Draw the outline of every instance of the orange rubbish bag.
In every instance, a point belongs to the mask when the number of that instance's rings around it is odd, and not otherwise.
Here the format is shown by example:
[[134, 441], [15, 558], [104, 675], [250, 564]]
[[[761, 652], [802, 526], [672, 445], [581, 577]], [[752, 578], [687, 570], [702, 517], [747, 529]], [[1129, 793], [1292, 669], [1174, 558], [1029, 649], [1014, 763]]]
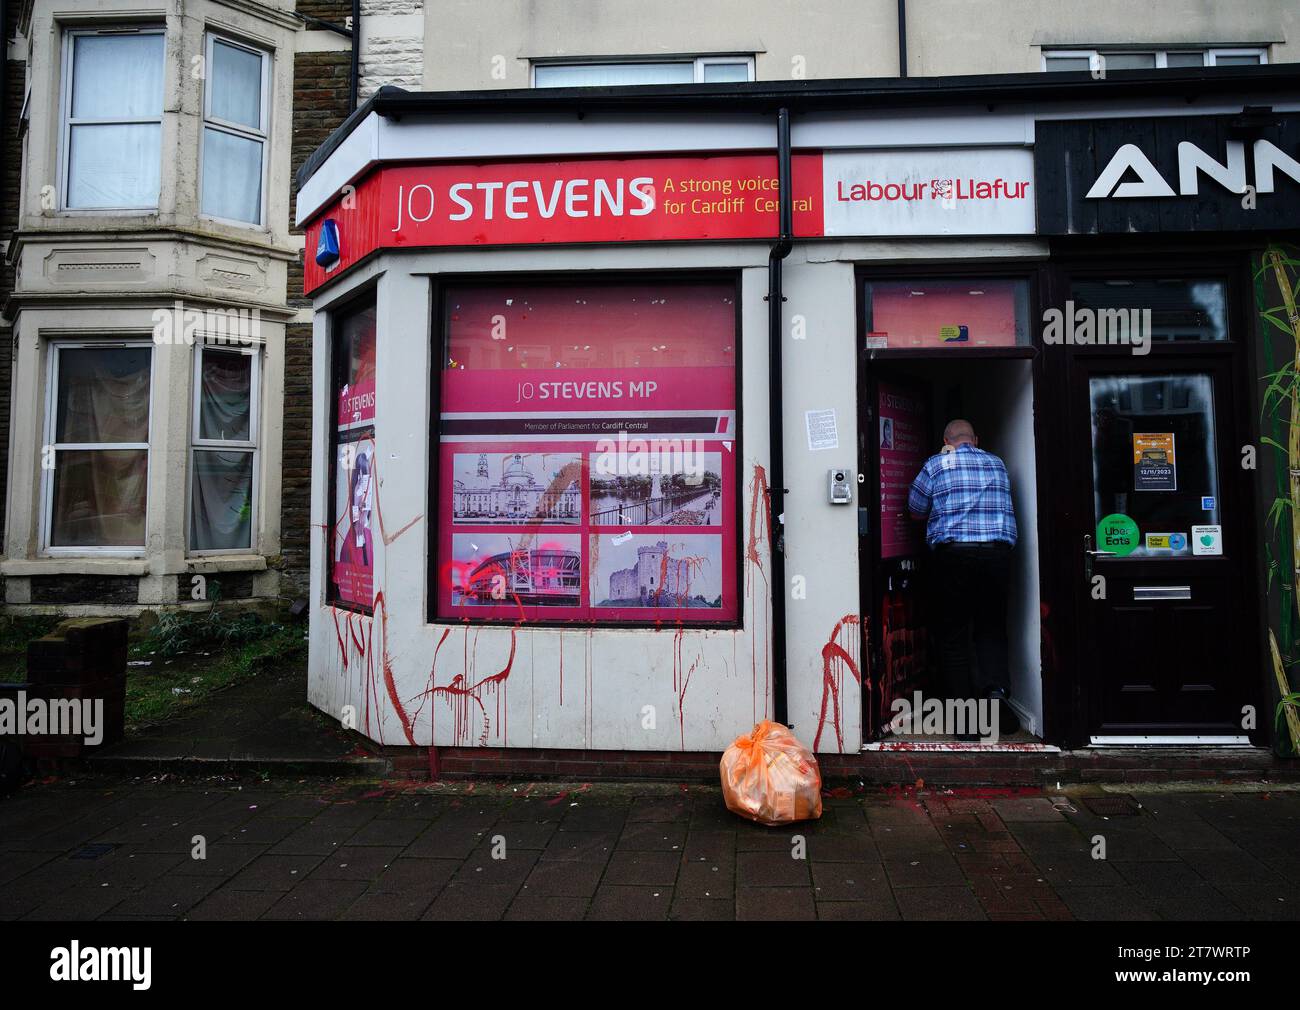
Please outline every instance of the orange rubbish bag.
[[818, 764], [812, 752], [801, 744], [786, 726], [772, 721], [762, 721], [750, 733], [737, 738], [725, 751], [720, 763], [722, 786], [727, 808], [736, 814], [769, 826], [820, 818], [822, 811], [821, 790], [822, 782]]

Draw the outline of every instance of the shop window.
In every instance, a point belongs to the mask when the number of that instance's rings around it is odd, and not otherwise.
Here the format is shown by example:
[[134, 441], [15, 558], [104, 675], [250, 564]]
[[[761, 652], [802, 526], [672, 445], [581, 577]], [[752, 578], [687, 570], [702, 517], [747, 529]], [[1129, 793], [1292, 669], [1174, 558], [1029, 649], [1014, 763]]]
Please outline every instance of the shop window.
[[161, 135], [165, 39], [162, 30], [97, 31], [67, 33], [64, 62], [62, 153], [63, 161], [63, 207], [75, 210], [116, 209], [152, 210], [158, 206], [161, 169]]
[[332, 360], [333, 378], [332, 471], [330, 480], [332, 501], [329, 546], [329, 602], [370, 613], [374, 589], [374, 532], [377, 527], [375, 470], [376, 362], [376, 301], [371, 297], [336, 314], [333, 320]]
[[257, 225], [262, 224], [268, 112], [267, 97], [270, 58], [267, 53], [209, 34], [207, 42], [202, 168], [202, 214], [214, 218]]
[[1145, 311], [1149, 311], [1149, 338], [1154, 341], [1223, 341], [1228, 339], [1226, 283], [1216, 279], [1110, 279], [1076, 280], [1071, 283], [1070, 290], [1076, 315], [1080, 309], [1090, 309], [1100, 325], [1110, 318], [1133, 321], [1144, 330], [1147, 326]]
[[434, 514], [438, 515], [432, 603], [435, 619], [602, 624], [726, 624], [738, 621], [739, 516], [736, 460], [741, 456], [736, 426], [737, 310], [735, 280], [655, 280], [632, 282], [540, 282], [450, 285], [442, 293], [442, 357]]
[[196, 352], [194, 408], [190, 484], [190, 550], [195, 553], [219, 553], [252, 549], [255, 518], [258, 422], [259, 352], [204, 346]]
[[1262, 48], [1211, 48], [1195, 49], [1110, 50], [1082, 49], [1048, 50], [1043, 51], [1043, 70], [1050, 72], [1119, 70], [1179, 68], [1187, 67], [1260, 65], [1267, 63], [1267, 50]]
[[150, 418], [151, 344], [54, 343], [50, 355], [50, 395], [43, 457], [44, 539], [48, 553], [140, 553], [145, 545]]
[[929, 348], [958, 350], [977, 347], [1008, 347], [1028, 345], [1031, 340], [1028, 312], [1028, 282], [1023, 280], [974, 278], [967, 280], [926, 280], [872, 281], [865, 284], [864, 301], [865, 347], [870, 349]]
[[601, 62], [536, 63], [533, 68], [533, 84], [538, 88], [577, 87], [747, 82], [753, 80], [753, 58], [748, 56], [714, 56], [680, 60]]

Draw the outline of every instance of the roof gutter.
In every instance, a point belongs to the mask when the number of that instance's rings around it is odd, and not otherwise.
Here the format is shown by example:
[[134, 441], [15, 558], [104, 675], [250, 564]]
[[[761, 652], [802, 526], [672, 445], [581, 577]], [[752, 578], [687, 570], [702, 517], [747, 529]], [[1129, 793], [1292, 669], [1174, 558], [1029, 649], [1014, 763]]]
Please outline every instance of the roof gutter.
[[360, 0], [352, 0], [351, 11], [351, 34], [349, 108], [350, 112], [355, 112], [358, 106], [359, 90], [359, 52], [361, 36], [360, 28], [361, 18], [361, 5]]
[[906, 0], [897, 0], [897, 21], [898, 43], [899, 75], [900, 79], [906, 79], [908, 75], [907, 42], [906, 27]]

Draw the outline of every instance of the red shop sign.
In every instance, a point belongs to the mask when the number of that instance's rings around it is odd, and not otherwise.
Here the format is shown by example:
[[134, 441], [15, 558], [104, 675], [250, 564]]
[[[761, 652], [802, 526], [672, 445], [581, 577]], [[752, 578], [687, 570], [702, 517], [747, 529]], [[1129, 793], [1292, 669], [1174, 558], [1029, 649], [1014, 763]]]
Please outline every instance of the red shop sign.
[[[777, 158], [769, 154], [507, 163], [383, 166], [319, 214], [307, 230], [304, 286], [307, 293], [378, 248], [460, 247], [482, 245], [566, 244], [775, 238], [778, 228]], [[822, 155], [795, 154], [792, 165], [795, 235], [807, 238], [823, 234]], [[316, 248], [321, 223], [328, 218], [338, 222], [340, 237], [339, 261], [329, 272], [319, 266], [309, 252]]]

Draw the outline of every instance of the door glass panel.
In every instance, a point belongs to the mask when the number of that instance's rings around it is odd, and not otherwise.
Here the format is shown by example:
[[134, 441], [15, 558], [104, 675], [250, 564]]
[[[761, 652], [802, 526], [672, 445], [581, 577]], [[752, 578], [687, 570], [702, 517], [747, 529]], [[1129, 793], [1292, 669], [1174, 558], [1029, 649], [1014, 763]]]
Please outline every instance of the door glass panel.
[[1223, 554], [1219, 504], [1213, 382], [1208, 374], [1179, 374], [1094, 376], [1089, 380], [1093, 465], [1094, 507], [1098, 548], [1124, 557], [1163, 559]]
[[[1097, 330], [1119, 328], [1125, 335], [1138, 326], [1142, 332], [1142, 342], [1149, 340], [1223, 341], [1228, 339], [1226, 283], [1213, 279], [1127, 279], [1111, 278], [1102, 280], [1077, 280], [1072, 283], [1070, 296], [1077, 316], [1080, 309], [1092, 310]], [[1104, 340], [1099, 331], [1097, 343], [1116, 342]]]

